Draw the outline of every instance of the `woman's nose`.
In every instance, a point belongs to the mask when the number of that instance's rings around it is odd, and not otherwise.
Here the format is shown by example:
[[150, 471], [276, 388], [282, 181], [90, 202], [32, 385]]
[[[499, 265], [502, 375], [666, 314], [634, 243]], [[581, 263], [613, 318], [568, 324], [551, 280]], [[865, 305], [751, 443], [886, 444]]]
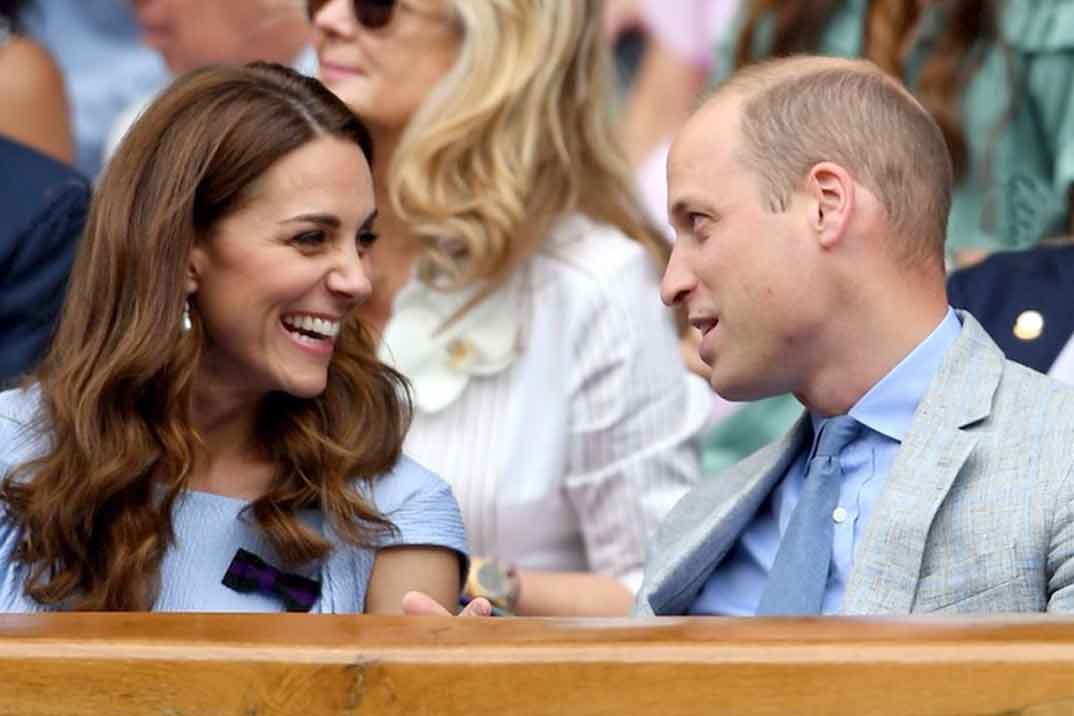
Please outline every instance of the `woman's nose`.
[[331, 292], [346, 299], [355, 305], [359, 305], [369, 298], [372, 292], [372, 284], [366, 260], [360, 255], [356, 253], [349, 253], [345, 256], [341, 255], [338, 263], [332, 267], [326, 279], [326, 285]]

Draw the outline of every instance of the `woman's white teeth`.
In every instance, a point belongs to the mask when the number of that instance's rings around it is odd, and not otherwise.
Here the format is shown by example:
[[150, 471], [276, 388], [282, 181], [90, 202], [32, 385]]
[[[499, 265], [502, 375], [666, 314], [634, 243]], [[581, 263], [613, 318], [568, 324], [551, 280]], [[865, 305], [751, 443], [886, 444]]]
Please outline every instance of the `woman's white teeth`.
[[297, 329], [329, 338], [334, 337], [339, 333], [340, 321], [329, 320], [306, 315], [292, 315], [282, 318], [284, 324], [291, 328]]

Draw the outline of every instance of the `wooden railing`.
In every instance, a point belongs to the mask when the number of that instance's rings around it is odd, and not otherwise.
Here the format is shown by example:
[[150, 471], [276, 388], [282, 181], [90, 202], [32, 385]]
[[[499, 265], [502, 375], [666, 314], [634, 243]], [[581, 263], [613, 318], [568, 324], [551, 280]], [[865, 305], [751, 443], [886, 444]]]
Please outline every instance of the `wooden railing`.
[[1054, 716], [1074, 713], [1074, 622], [1031, 617], [1011, 621], [759, 620], [556, 620], [194, 615], [61, 614], [0, 616], [0, 714], [128, 716], [387, 714], [462, 716], [547, 714], [586, 715], [768, 714], [999, 715]]

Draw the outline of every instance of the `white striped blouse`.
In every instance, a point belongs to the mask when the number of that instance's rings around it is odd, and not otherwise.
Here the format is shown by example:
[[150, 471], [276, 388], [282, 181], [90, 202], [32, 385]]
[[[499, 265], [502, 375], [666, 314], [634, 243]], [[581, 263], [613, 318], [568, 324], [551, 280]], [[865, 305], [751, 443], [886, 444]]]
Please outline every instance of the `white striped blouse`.
[[431, 333], [467, 296], [443, 294], [412, 281], [398, 294], [381, 353], [413, 380], [418, 408], [404, 451], [451, 483], [462, 510], [473, 555], [496, 556], [524, 568], [602, 573], [618, 578], [634, 592], [640, 584], [648, 539], [660, 520], [700, 476], [696, 438], [711, 409], [711, 394], [703, 381], [685, 370], [669, 310], [659, 300], [657, 266], [641, 245], [616, 230], [574, 215], [560, 224], [540, 252], [517, 271], [511, 282], [463, 320], [433, 337]]

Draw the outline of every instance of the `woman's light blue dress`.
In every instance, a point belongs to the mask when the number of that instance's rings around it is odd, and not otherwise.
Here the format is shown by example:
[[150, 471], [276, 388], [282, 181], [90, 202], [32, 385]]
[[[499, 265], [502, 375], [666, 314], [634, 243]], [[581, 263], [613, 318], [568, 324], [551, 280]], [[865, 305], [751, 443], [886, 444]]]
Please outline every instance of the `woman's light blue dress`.
[[[283, 568], [283, 562], [253, 522], [242, 513], [247, 501], [209, 493], [187, 490], [174, 507], [173, 520], [176, 539], [161, 563], [161, 589], [153, 611], [228, 612], [284, 612], [283, 602], [273, 595], [234, 592], [221, 581], [238, 549], [246, 549], [272, 565]], [[443, 547], [458, 553], [461, 569], [466, 567], [467, 546], [460, 511], [448, 484], [405, 456], [391, 471], [377, 479], [363, 492], [395, 526], [398, 532], [381, 540], [379, 547], [417, 545]], [[321, 595], [310, 611], [316, 613], [362, 613], [376, 549], [360, 549], [338, 539], [316, 509], [300, 513], [300, 518], [326, 536], [336, 546], [324, 562], [296, 572], [321, 581]], [[41, 442], [27, 428], [37, 404], [36, 391], [12, 391], [0, 393], [0, 479], [36, 453]], [[20, 536], [0, 507], [0, 612], [32, 612], [46, 609], [23, 594], [27, 567], [11, 560]]]

